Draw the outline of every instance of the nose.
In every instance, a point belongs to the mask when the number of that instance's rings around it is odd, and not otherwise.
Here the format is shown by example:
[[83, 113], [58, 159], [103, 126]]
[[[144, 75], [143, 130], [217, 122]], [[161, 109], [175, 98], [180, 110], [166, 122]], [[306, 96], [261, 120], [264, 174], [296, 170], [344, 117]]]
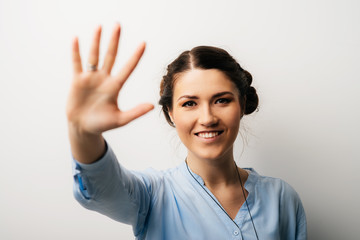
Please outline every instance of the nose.
[[218, 117], [216, 116], [210, 106], [206, 105], [204, 105], [201, 109], [198, 120], [200, 124], [206, 127], [212, 127], [217, 125], [219, 121]]

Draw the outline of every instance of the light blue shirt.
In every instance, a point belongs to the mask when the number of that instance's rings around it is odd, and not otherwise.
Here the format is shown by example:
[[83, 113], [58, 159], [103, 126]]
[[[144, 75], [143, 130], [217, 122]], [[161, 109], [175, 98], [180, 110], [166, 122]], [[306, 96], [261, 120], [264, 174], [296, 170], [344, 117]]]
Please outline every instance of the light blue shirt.
[[[240, 239], [250, 240], [257, 239], [246, 204], [241, 207], [234, 220], [240, 228], [239, 229], [190, 174], [186, 166], [185, 162], [175, 168], [164, 171], [158, 171], [151, 169], [141, 172], [127, 170], [119, 164], [112, 150], [109, 146], [107, 152], [100, 160], [92, 164], [84, 164], [74, 161], [74, 195], [78, 202], [86, 208], [102, 213], [117, 221], [132, 225], [136, 239], [164, 240], [185, 240], [189, 239], [200, 240], [217, 240]], [[289, 240], [294, 239], [298, 240], [307, 239], [307, 230], [305, 213], [299, 196], [290, 185], [279, 179], [261, 176], [252, 169], [248, 169], [249, 175], [244, 187], [249, 193], [247, 199], [248, 204], [258, 236], [260, 240], [274, 240], [278, 239]], [[192, 173], [211, 195], [216, 199], [206, 187], [200, 176]]]

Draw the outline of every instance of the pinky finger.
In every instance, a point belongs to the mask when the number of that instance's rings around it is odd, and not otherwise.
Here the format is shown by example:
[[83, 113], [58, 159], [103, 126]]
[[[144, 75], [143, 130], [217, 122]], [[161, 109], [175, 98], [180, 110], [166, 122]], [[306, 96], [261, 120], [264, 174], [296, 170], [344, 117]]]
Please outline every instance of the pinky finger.
[[78, 73], [82, 72], [82, 66], [81, 59], [79, 51], [79, 42], [77, 37], [76, 36], [73, 40], [72, 45], [72, 54], [73, 70], [75, 74]]

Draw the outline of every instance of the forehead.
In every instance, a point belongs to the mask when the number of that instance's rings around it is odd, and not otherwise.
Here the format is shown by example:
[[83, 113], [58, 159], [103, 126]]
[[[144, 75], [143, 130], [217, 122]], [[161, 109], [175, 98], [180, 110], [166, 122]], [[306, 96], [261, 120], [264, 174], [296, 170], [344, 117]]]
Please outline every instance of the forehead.
[[212, 94], [225, 91], [234, 92], [232, 93], [237, 94], [237, 90], [235, 85], [222, 71], [215, 69], [193, 69], [179, 75], [174, 84], [174, 98], [181, 95], [203, 95]]

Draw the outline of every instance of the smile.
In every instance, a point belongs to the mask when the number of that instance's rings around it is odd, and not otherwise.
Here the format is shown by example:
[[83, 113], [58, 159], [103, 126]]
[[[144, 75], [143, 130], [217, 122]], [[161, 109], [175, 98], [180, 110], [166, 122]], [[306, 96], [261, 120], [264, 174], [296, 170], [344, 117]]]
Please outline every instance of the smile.
[[208, 131], [210, 132], [201, 132], [194, 134], [197, 135], [199, 137], [207, 139], [212, 138], [214, 138], [219, 135], [223, 133], [223, 131], [210, 131], [212, 132]]

